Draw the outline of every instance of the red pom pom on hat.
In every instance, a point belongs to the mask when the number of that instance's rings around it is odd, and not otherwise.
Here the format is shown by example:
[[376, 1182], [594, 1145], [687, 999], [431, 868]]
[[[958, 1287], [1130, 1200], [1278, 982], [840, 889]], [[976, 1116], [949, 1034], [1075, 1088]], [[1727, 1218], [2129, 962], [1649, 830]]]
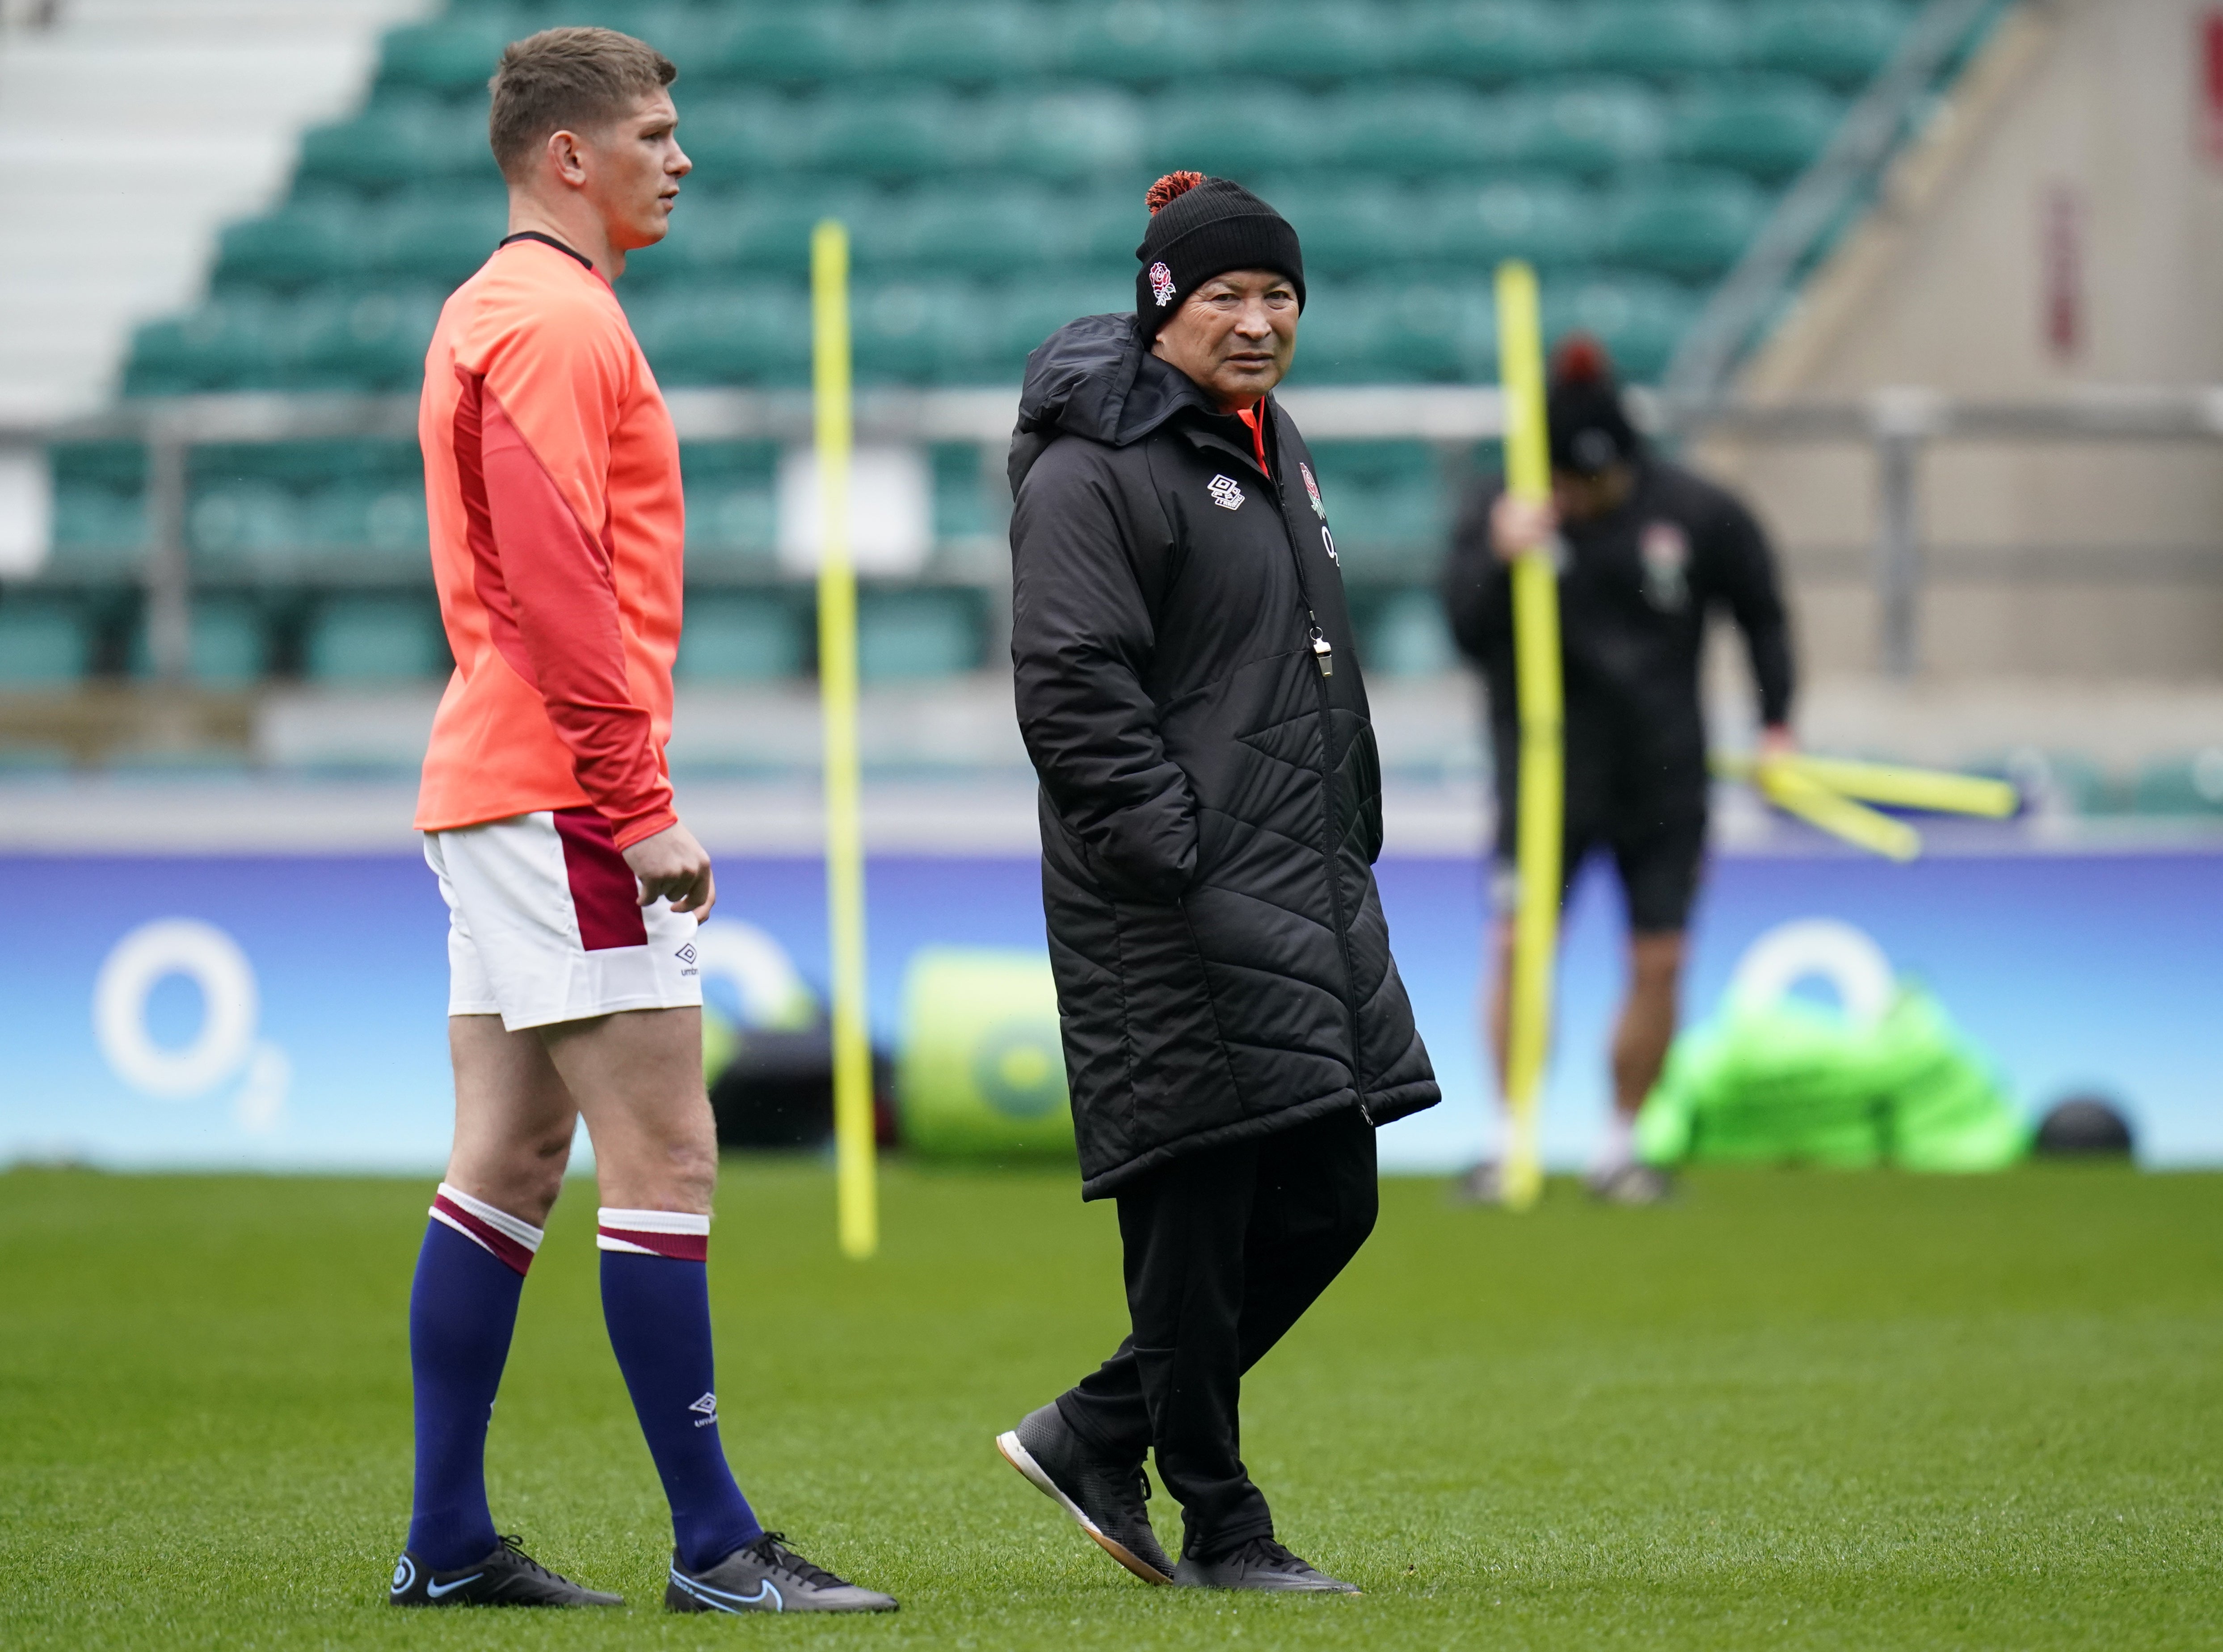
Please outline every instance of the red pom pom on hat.
[[1592, 334], [1579, 331], [1565, 337], [1553, 353], [1549, 377], [1553, 385], [1601, 384], [1609, 382], [1614, 375], [1611, 360], [1602, 342]]
[[1199, 172], [1184, 170], [1168, 173], [1159, 178], [1146, 192], [1146, 204], [1153, 216], [1172, 201], [1205, 181], [1205, 175]]

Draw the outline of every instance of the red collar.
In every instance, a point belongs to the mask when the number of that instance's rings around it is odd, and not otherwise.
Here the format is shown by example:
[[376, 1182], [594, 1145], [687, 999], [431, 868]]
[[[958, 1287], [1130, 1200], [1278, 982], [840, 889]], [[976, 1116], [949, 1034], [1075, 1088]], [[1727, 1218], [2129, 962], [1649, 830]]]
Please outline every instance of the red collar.
[[1254, 450], [1260, 468], [1270, 480], [1272, 474], [1266, 453], [1262, 424], [1259, 415], [1260, 404], [1254, 404], [1251, 407], [1237, 410], [1237, 416], [1250, 431], [1253, 438]]

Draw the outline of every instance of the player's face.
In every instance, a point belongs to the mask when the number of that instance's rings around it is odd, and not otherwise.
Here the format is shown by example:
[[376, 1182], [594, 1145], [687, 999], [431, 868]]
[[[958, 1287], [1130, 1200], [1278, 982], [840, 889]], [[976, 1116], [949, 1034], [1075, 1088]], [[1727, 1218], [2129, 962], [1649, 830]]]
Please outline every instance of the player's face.
[[669, 93], [661, 90], [645, 97], [582, 146], [589, 153], [587, 192], [602, 216], [613, 248], [621, 251], [654, 244], [664, 237], [682, 179], [693, 166], [676, 139], [677, 115]]
[[1237, 271], [1212, 279], [1192, 294], [1159, 334], [1153, 351], [1176, 367], [1226, 408], [1248, 406], [1271, 390], [1284, 376], [1293, 358], [1299, 315], [1297, 295], [1287, 277], [1268, 271]]

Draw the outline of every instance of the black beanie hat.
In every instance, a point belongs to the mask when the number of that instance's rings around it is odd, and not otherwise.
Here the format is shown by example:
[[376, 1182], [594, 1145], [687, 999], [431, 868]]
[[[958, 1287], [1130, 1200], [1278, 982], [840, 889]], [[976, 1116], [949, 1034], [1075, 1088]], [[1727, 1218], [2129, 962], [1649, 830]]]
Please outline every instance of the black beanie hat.
[[1549, 375], [1546, 416], [1550, 462], [1554, 470], [1592, 474], [1637, 458], [1641, 443], [1626, 412], [1609, 360], [1601, 342], [1588, 334], [1575, 334], [1565, 340], [1554, 354]]
[[1267, 269], [1286, 275], [1294, 289], [1300, 310], [1306, 298], [1300, 249], [1295, 230], [1272, 207], [1233, 181], [1181, 171], [1157, 179], [1145, 196], [1153, 215], [1137, 254], [1141, 265], [1137, 280], [1137, 311], [1144, 336], [1154, 338], [1193, 291], [1213, 278], [1234, 269]]

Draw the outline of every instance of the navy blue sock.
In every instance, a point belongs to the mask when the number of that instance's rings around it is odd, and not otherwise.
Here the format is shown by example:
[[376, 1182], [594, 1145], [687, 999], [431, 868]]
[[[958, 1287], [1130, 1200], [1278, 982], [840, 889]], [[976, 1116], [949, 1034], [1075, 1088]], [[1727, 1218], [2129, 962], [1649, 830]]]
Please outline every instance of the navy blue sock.
[[680, 1566], [691, 1572], [703, 1571], [761, 1535], [763, 1530], [738, 1486], [724, 1456], [718, 1429], [706, 1262], [708, 1218], [681, 1214], [604, 1209], [601, 1214], [601, 1285], [608, 1332], [670, 1504]]
[[407, 1549], [431, 1571], [450, 1571], [482, 1559], [498, 1542], [486, 1496], [483, 1467], [485, 1438], [512, 1336], [526, 1265], [539, 1241], [539, 1230], [443, 1184], [421, 1248], [409, 1306], [416, 1462]]

